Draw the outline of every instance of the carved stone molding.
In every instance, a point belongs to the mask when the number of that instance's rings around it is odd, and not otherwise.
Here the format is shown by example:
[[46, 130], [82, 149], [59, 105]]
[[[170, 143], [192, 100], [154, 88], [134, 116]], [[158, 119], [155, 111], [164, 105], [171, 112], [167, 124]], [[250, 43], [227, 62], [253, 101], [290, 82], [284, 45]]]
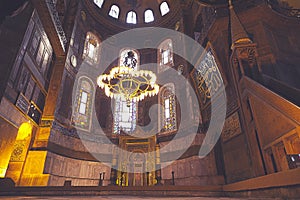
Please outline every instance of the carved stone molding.
[[222, 141], [225, 142], [238, 135], [242, 133], [241, 124], [240, 125], [240, 120], [238, 112], [236, 112], [230, 116], [226, 119], [222, 133]]
[[253, 67], [255, 64], [256, 63], [257, 51], [256, 45], [250, 45], [252, 46], [237, 47], [236, 50], [237, 59], [246, 60], [247, 60], [247, 63], [248, 61], [250, 67]]

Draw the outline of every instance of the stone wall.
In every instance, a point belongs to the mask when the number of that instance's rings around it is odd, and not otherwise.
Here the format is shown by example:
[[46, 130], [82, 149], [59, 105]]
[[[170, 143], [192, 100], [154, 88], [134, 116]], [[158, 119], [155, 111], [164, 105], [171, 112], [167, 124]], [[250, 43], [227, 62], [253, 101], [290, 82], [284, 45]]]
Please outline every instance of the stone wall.
[[172, 170], [174, 173], [175, 185], [182, 185], [199, 186], [216, 185], [220, 185], [224, 183], [224, 179], [223, 176], [218, 176], [216, 167], [214, 163], [214, 157], [213, 152], [206, 157], [201, 159], [197, 156], [190, 157], [185, 159], [177, 160], [172, 163], [166, 163], [162, 164], [162, 177], [163, 181], [162, 181], [164, 185], [172, 185]]
[[177, 160], [173, 161], [167, 161], [167, 155], [164, 155], [164, 147], [170, 142], [161, 142], [161, 150], [162, 166], [162, 183], [166, 185], [172, 185], [172, 170], [174, 173], [175, 185], [218, 185], [224, 183], [224, 177], [218, 175], [215, 158], [214, 151], [210, 152], [206, 157], [200, 158], [198, 155], [201, 145], [205, 136], [204, 134], [196, 134], [190, 145], [188, 142], [187, 137], [180, 138], [170, 141], [174, 144], [170, 146], [166, 152], [177, 152], [175, 151], [185, 148], [189, 150], [183, 152], [184, 154]]
[[103, 183], [105, 185], [109, 185], [110, 173], [110, 168], [109, 164], [105, 163], [89, 161], [75, 159], [69, 158], [52, 153], [48, 153], [47, 156], [45, 170], [44, 172], [47, 174], [50, 174], [48, 185], [51, 186], [63, 186], [65, 181], [71, 181], [71, 186], [97, 186], [99, 183], [100, 173], [105, 173], [105, 179]]

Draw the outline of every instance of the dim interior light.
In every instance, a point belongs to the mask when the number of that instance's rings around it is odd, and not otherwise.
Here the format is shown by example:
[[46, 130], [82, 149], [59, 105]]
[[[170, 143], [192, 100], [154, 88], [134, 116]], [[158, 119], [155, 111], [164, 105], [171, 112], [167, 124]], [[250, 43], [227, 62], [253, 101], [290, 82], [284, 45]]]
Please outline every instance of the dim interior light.
[[32, 129], [32, 124], [30, 122], [26, 122], [22, 124], [21, 124], [20, 128], [19, 126], [18, 134], [16, 139], [19, 140], [23, 140], [29, 136], [31, 135]]

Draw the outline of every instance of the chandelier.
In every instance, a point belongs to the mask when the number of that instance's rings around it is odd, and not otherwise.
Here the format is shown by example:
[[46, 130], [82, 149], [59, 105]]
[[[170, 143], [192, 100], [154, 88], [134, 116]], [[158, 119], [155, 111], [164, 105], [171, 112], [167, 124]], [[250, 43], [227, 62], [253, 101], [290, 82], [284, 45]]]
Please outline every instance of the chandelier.
[[111, 98], [124, 98], [129, 108], [132, 101], [136, 102], [141, 101], [148, 96], [150, 97], [158, 94], [159, 90], [159, 86], [156, 83], [156, 75], [152, 71], [144, 70], [135, 70], [137, 61], [132, 51], [129, 51], [126, 56], [123, 65], [125, 66], [117, 66], [111, 69], [110, 74], [104, 74], [100, 75], [97, 79], [97, 83], [100, 88], [104, 89], [105, 95]]

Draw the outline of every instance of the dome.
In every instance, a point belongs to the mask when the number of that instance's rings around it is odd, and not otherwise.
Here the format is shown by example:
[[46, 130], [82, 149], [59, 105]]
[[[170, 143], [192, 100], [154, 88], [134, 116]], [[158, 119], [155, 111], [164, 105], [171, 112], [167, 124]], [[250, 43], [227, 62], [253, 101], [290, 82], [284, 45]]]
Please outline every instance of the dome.
[[119, 26], [128, 27], [133, 28], [137, 26], [163, 26], [171, 21], [173, 21], [180, 10], [181, 10], [180, 1], [176, 0], [171, 1], [169, 0], [145, 1], [141, 0], [124, 0], [120, 1], [112, 0], [95, 0], [91, 1], [85, 1], [85, 5], [87, 6], [88, 10], [92, 15], [103, 23], [104, 20], [107, 23], [112, 23]]

